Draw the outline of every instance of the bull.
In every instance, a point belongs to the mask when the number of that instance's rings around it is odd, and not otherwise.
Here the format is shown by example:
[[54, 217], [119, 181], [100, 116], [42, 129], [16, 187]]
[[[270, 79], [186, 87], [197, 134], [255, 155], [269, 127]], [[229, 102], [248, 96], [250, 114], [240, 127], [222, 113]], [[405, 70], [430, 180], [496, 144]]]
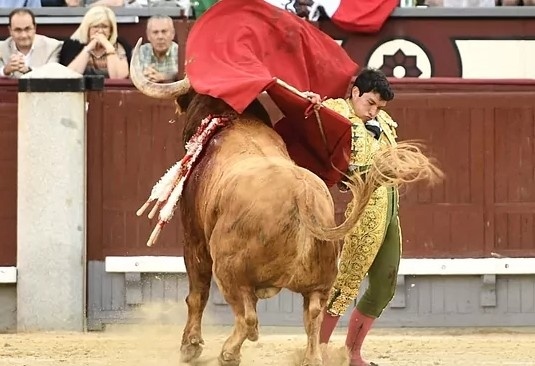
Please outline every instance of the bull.
[[403, 143], [380, 154], [363, 180], [358, 174], [346, 183], [353, 193], [352, 210], [343, 223], [336, 225], [333, 199], [326, 184], [312, 172], [296, 165], [289, 156], [284, 142], [272, 126], [268, 113], [259, 101], [255, 99], [240, 115], [222, 100], [197, 93], [191, 88], [187, 78], [173, 83], [155, 84], [144, 77], [139, 62], [140, 39], [134, 49], [130, 68], [132, 83], [145, 95], [156, 98], [175, 99], [178, 113], [185, 114], [183, 137], [184, 145], [193, 136], [201, 121], [209, 115], [225, 117], [229, 122], [212, 137], [205, 147], [202, 158], [194, 167], [182, 193], [180, 207], [185, 239], [184, 256], [189, 282], [189, 293], [186, 299], [188, 314], [182, 338], [181, 357], [184, 362], [192, 361], [200, 356], [204, 342], [201, 331], [201, 321], [209, 295], [212, 277], [235, 316], [232, 333], [226, 340], [219, 355], [219, 363], [226, 366], [239, 365], [241, 346], [245, 340], [256, 341], [259, 335], [256, 307], [258, 300], [273, 297], [284, 288], [302, 295], [304, 324], [308, 340], [303, 365], [323, 365], [319, 343], [319, 331], [322, 319], [322, 312], [337, 273], [337, 262], [341, 248], [341, 239], [357, 222], [373, 191], [380, 185], [393, 185], [432, 177], [435, 173], [433, 164], [414, 146]]

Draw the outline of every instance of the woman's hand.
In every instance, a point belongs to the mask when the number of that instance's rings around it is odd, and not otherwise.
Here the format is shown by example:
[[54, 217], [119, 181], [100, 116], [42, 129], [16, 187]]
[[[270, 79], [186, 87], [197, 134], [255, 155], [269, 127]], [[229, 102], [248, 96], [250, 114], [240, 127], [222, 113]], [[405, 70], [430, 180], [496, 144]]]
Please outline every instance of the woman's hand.
[[92, 51], [96, 48], [98, 44], [98, 40], [94, 37], [95, 38], [92, 38], [90, 42], [85, 46], [85, 50], [88, 52]]
[[106, 51], [106, 53], [111, 53], [115, 52], [115, 48], [114, 47], [109, 40], [105, 35], [101, 33], [97, 33], [95, 36], [94, 40], [96, 40]]

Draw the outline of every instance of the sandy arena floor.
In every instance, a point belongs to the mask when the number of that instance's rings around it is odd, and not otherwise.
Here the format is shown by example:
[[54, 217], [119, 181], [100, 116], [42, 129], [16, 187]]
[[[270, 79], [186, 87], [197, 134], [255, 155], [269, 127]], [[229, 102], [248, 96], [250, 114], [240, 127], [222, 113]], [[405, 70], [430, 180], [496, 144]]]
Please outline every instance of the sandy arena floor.
[[[0, 334], [0, 366], [170, 366], [179, 365], [178, 350], [182, 328], [177, 326], [139, 326], [120, 326], [101, 332], [92, 332], [84, 334], [62, 333]], [[453, 366], [494, 365], [535, 365], [535, 329], [516, 329], [373, 329], [364, 347], [365, 356], [381, 365], [449, 365]], [[258, 343], [245, 342], [241, 360], [244, 366], [299, 365], [299, 358], [303, 353], [306, 339], [297, 328], [278, 328], [262, 327]], [[228, 328], [213, 329], [207, 328], [205, 332], [206, 345], [198, 366], [218, 365], [216, 359], [223, 341], [228, 333]], [[342, 348], [344, 337], [342, 328], [333, 338], [333, 342], [326, 352], [331, 359], [327, 366], [345, 366]]]

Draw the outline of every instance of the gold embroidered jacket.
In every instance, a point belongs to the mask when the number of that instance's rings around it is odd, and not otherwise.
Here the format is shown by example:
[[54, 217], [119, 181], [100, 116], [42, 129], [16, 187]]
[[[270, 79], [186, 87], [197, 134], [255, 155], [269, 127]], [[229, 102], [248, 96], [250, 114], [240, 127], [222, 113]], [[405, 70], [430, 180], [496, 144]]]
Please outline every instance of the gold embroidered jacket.
[[366, 129], [364, 121], [355, 115], [349, 99], [328, 99], [322, 103], [326, 107], [333, 110], [342, 115], [351, 122], [352, 144], [351, 149], [352, 153], [350, 159], [350, 170], [357, 168], [361, 169], [370, 165], [371, 160], [382, 144], [386, 144], [395, 146], [397, 137], [396, 130], [397, 125], [387, 113], [383, 111], [378, 112], [376, 119], [380, 124], [382, 131], [379, 141]]

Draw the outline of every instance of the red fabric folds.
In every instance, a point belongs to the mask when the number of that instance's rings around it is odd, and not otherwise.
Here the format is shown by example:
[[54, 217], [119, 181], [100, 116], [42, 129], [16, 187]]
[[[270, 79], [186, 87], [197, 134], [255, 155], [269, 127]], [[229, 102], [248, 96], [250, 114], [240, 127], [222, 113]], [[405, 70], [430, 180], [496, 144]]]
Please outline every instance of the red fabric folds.
[[331, 185], [340, 179], [341, 175], [336, 169], [343, 171], [347, 170], [347, 157], [343, 154], [349, 147], [348, 122], [336, 113], [322, 108], [321, 115], [328, 144], [326, 148], [320, 133], [318, 124], [313, 115], [305, 119], [305, 111], [310, 104], [304, 99], [291, 93], [274, 82], [276, 77], [302, 91], [314, 91], [322, 96], [343, 97], [358, 66], [336, 42], [311, 24], [291, 13], [275, 7], [262, 0], [223, 0], [214, 5], [196, 21], [188, 37], [186, 48], [186, 72], [193, 88], [198, 92], [222, 99], [240, 113], [263, 91], [267, 91], [286, 117], [275, 125], [276, 132], [280, 133], [296, 163], [311, 170]]
[[399, 0], [341, 0], [340, 4], [336, 10], [331, 16], [331, 21], [342, 29], [350, 32], [373, 33], [378, 32], [389, 17], [399, 4]]
[[284, 111], [286, 116], [275, 125], [275, 129], [283, 138], [287, 146], [290, 155], [297, 164], [314, 172], [329, 186], [336, 184], [342, 177], [341, 172], [347, 172], [351, 142], [351, 134], [349, 121], [334, 111], [323, 107], [319, 109], [320, 120], [325, 138], [323, 138], [319, 124], [313, 109], [308, 117], [303, 119], [304, 111], [311, 105], [308, 101], [276, 84], [268, 89], [268, 93], [275, 103]]

